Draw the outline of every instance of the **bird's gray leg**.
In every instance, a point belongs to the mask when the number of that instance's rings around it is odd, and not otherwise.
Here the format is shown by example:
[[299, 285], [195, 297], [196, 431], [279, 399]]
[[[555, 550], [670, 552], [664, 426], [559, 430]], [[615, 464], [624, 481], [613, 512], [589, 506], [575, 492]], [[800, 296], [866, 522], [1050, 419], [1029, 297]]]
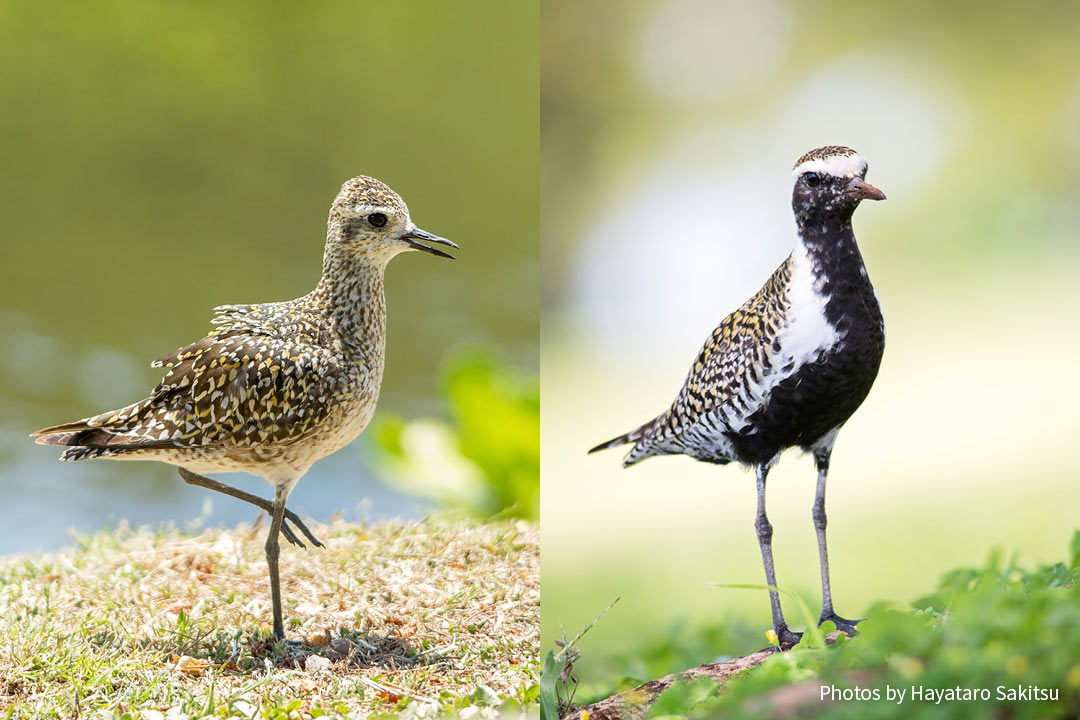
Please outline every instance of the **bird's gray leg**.
[[281, 640], [285, 638], [282, 611], [278, 560], [280, 552], [278, 537], [283, 525], [285, 514], [286, 500], [292, 484], [278, 484], [275, 489], [275, 497], [271, 514], [271, 524], [265, 546], [265, 550], [269, 573], [272, 598], [274, 635], [276, 639]]
[[831, 594], [826, 537], [827, 519], [825, 509], [825, 493], [827, 474], [829, 465], [830, 451], [821, 451], [815, 453], [818, 476], [815, 500], [812, 514], [817, 536], [822, 587], [823, 608], [819, 621], [819, 625], [827, 621], [832, 621], [838, 629], [850, 636], [856, 634], [855, 625], [862, 620], [848, 620], [837, 615], [834, 610]]
[[757, 514], [755, 524], [764, 566], [767, 583], [769, 587], [773, 626], [780, 644], [794, 645], [799, 642], [802, 634], [794, 632], [788, 628], [782, 612], [779, 596], [775, 588], [777, 587], [771, 544], [773, 529], [767, 518], [765, 508], [765, 486], [768, 467], [763, 464], [755, 466], [757, 489]]
[[[177, 472], [186, 483], [216, 491], [244, 501], [259, 507], [270, 514], [273, 509], [273, 503], [268, 500], [190, 471], [180, 466]], [[290, 527], [289, 522], [293, 523], [316, 547], [324, 547], [323, 543], [317, 539], [299, 517], [293, 512], [286, 509], [283, 522], [281, 526], [281, 532], [289, 542], [300, 547], [307, 547], [296, 536]]]

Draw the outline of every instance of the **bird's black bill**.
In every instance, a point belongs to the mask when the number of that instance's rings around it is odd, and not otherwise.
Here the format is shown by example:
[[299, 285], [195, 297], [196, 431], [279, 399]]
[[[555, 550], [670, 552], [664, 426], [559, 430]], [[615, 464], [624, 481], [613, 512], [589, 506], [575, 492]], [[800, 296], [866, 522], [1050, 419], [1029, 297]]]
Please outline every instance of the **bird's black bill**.
[[456, 259], [452, 255], [424, 244], [419, 241], [444, 245], [457, 249], [458, 247], [455, 243], [445, 238], [430, 233], [419, 228], [414, 227], [402, 236], [401, 239], [413, 248], [441, 257]]

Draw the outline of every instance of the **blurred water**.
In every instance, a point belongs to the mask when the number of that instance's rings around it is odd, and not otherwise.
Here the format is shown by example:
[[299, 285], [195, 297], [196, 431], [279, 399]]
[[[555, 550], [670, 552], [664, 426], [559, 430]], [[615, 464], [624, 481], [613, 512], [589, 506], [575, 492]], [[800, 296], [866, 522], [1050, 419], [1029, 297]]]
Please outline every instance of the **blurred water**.
[[[148, 462], [112, 462], [103, 460], [66, 464], [56, 462], [57, 449], [38, 446], [31, 452], [15, 451], [15, 444], [31, 442], [23, 434], [5, 428], [0, 438], [6, 456], [10, 450], [17, 458], [4, 464], [0, 482], [7, 507], [20, 509], [5, 517], [5, 532], [0, 535], [0, 554], [56, 549], [69, 543], [70, 531], [87, 532], [125, 520], [133, 525], [170, 523], [184, 529], [195, 521], [207, 525], [253, 522], [262, 511], [236, 499], [185, 484], [170, 465]], [[302, 516], [326, 522], [336, 514], [348, 520], [419, 517], [431, 508], [428, 503], [397, 493], [378, 481], [364, 464], [361, 452], [362, 441], [358, 441], [315, 464], [290, 495], [289, 508]], [[226, 474], [216, 478], [264, 498], [274, 495], [269, 485], [260, 478], [244, 474]]]

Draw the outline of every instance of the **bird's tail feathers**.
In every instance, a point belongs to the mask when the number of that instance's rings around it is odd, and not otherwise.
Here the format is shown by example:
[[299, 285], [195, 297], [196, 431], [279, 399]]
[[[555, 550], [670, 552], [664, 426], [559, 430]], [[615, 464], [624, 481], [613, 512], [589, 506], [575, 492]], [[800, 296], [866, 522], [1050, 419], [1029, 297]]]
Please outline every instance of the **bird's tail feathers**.
[[600, 444], [590, 449], [588, 453], [592, 453], [603, 450], [627, 444], [636, 443], [642, 439], [655, 425], [657, 419], [654, 419], [631, 431]]
[[148, 450], [173, 447], [169, 443], [132, 435], [111, 434], [104, 429], [88, 426], [84, 420], [43, 429], [33, 434], [37, 444], [66, 447], [60, 457], [61, 461], [75, 461], [100, 457], [116, 456], [140, 450]]
[[41, 429], [30, 434], [30, 437], [37, 438], [36, 442], [40, 444], [51, 445], [60, 445], [69, 444], [59, 440], [59, 438], [79, 431], [91, 429], [91, 427], [88, 423], [89, 418], [70, 422]]
[[93, 458], [105, 455], [117, 454], [118, 450], [102, 446], [88, 446], [94, 442], [93, 434], [101, 432], [87, 426], [80, 421], [43, 429], [33, 434], [36, 444], [66, 447], [59, 459], [63, 461], [76, 461]]
[[112, 448], [90, 447], [75, 446], [65, 449], [58, 458], [62, 461], [69, 462], [91, 459], [104, 456], [117, 455], [124, 453], [124, 448]]

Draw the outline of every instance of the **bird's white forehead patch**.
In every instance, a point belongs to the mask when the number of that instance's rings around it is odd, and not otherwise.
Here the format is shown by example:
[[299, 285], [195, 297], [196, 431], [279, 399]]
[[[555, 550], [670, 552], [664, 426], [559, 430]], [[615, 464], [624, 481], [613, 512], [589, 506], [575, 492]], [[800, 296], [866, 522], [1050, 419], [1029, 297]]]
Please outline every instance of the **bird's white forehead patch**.
[[810, 171], [826, 174], [838, 177], [849, 177], [865, 175], [868, 165], [866, 160], [862, 155], [855, 154], [851, 155], [834, 155], [824, 158], [816, 158], [805, 162], [797, 166], [793, 172], [793, 178], [797, 179], [803, 174]]

